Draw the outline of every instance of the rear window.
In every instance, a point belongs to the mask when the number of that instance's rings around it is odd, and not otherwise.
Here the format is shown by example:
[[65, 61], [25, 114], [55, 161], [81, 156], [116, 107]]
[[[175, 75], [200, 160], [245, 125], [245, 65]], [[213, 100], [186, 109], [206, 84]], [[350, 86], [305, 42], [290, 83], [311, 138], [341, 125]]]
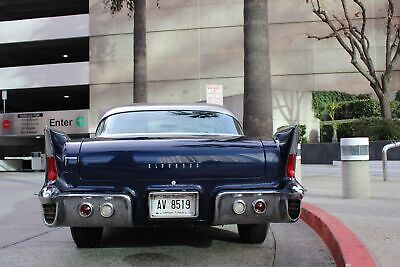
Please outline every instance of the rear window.
[[97, 136], [125, 134], [143, 135], [148, 134], [168, 134], [189, 135], [193, 134], [202, 135], [243, 135], [240, 125], [235, 118], [223, 113], [206, 111], [178, 110], [172, 111], [138, 111], [114, 114], [108, 117], [100, 123], [96, 133]]

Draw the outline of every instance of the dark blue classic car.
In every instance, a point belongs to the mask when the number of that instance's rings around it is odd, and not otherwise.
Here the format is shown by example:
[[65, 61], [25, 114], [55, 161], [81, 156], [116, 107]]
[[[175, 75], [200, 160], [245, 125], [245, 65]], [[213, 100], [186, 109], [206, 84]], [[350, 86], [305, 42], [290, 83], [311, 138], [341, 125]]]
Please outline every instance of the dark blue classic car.
[[283, 128], [270, 140], [250, 139], [245, 137], [240, 124], [231, 112], [219, 106], [201, 104], [197, 105], [138, 105], [113, 109], [105, 114], [98, 125], [94, 138], [72, 141], [66, 134], [45, 128], [47, 162], [45, 183], [38, 195], [43, 208], [44, 223], [49, 227], [67, 226], [71, 228], [72, 237], [78, 247], [94, 247], [100, 244], [104, 227], [133, 227], [175, 225], [215, 225], [236, 224], [242, 242], [259, 243], [264, 242], [270, 223], [279, 222], [295, 222], [299, 219], [304, 190], [295, 178], [295, 167], [298, 132], [297, 126]]

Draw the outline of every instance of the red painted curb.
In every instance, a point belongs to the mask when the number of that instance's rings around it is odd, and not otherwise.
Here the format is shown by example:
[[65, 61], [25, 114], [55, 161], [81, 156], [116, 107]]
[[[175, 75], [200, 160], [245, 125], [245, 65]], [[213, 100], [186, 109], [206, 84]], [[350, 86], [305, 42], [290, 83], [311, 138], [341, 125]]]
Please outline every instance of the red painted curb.
[[371, 254], [365, 246], [354, 234], [350, 229], [337, 219], [325, 211], [314, 205], [307, 203], [302, 203], [302, 210], [301, 219], [311, 227], [318, 234], [328, 247], [335, 261], [337, 266], [366, 267], [376, 267], [377, 265]]

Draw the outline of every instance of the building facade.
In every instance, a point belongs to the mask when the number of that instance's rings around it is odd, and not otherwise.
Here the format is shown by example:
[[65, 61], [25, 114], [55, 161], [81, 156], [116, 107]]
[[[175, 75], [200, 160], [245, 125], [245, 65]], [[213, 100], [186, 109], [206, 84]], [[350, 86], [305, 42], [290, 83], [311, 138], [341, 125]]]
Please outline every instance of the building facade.
[[[132, 104], [133, 99], [133, 20], [126, 10], [112, 15], [101, 0], [2, 0], [0, 4], [0, 89], [8, 92], [4, 112], [15, 114], [17, 123], [30, 127], [36, 127], [51, 123], [49, 119], [72, 121], [73, 128], [59, 124], [57, 127], [78, 137], [87, 136], [95, 131], [98, 120], [110, 107]], [[147, 0], [148, 103], [206, 102], [206, 85], [223, 85], [224, 104], [241, 118], [243, 110], [243, 0], [161, 0], [161, 7], [157, 8], [155, 0]], [[312, 139], [317, 139], [319, 123], [314, 117], [311, 106], [312, 91], [337, 90], [352, 93], [370, 93], [369, 83], [351, 66], [349, 57], [334, 40], [315, 41], [307, 38], [307, 34], [323, 34], [327, 29], [312, 13], [311, 8], [305, 1], [283, 0], [269, 0], [270, 44], [274, 128], [293, 123], [305, 124]], [[0, 159], [25, 156], [34, 151], [41, 151], [43, 142], [41, 132], [10, 132], [15, 122], [2, 116], [3, 123], [6, 118], [12, 125], [5, 124], [0, 132]], [[371, 38], [373, 56], [380, 71], [384, 66], [384, 21], [386, 0], [366, 1], [369, 19], [367, 29]], [[391, 88], [394, 92], [400, 89], [400, 68], [398, 63], [392, 81]], [[80, 111], [74, 118], [65, 117], [71, 110]], [[77, 121], [79, 117], [84, 117], [85, 124]]]

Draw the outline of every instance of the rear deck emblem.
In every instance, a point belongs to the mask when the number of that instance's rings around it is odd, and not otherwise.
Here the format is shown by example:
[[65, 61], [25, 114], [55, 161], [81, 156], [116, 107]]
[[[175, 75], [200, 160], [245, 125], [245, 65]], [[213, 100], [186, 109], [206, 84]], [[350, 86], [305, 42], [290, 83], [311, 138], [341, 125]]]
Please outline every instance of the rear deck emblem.
[[196, 162], [191, 162], [193, 163], [147, 163], [148, 170], [149, 169], [186, 169], [184, 168], [191, 169], [196, 169], [200, 168], [200, 163]]

